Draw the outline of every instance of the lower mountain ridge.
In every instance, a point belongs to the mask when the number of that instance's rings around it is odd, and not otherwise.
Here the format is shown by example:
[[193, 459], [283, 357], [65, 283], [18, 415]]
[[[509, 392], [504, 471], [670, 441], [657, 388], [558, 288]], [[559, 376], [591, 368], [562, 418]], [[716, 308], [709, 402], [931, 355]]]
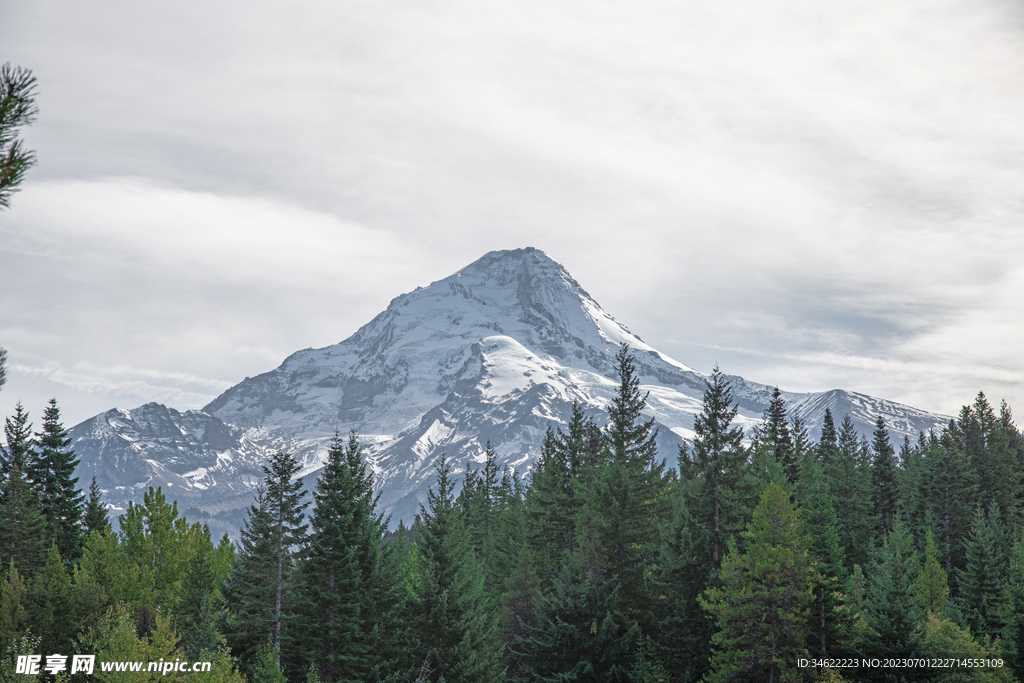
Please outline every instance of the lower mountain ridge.
[[[262, 477], [261, 464], [277, 448], [293, 452], [303, 467], [302, 473], [310, 490], [326, 456], [327, 442], [336, 434], [359, 433], [381, 494], [379, 503], [396, 527], [400, 518], [410, 524], [434, 481], [434, 462], [443, 452], [456, 463], [457, 474], [469, 463], [481, 463], [489, 440], [500, 462], [524, 475], [537, 455], [548, 424], [565, 425], [575, 400], [600, 423], [617, 385], [613, 361], [622, 344], [629, 344], [648, 401], [647, 415], [657, 421], [660, 455], [674, 465], [680, 444], [692, 437], [693, 416], [700, 412], [705, 375], [659, 353], [604, 311], [560, 265], [536, 248], [492, 252], [449, 277], [395, 298], [384, 311], [340, 344], [293, 353], [275, 370], [241, 381], [201, 410], [178, 411], [153, 402], [131, 410], [115, 408], [85, 421], [69, 430], [80, 462], [76, 475], [84, 482], [95, 476], [114, 517], [151, 486], [159, 486], [189, 519], [208, 522], [213, 533], [235, 536]], [[782, 392], [790, 416], [801, 416], [812, 435], [819, 430], [827, 407], [838, 421], [848, 413], [860, 432], [868, 435], [881, 415], [894, 439], [942, 428], [949, 418], [893, 402], [842, 390], [814, 393]], [[772, 387], [729, 375], [740, 412], [738, 422], [746, 431], [758, 423], [772, 396]]]

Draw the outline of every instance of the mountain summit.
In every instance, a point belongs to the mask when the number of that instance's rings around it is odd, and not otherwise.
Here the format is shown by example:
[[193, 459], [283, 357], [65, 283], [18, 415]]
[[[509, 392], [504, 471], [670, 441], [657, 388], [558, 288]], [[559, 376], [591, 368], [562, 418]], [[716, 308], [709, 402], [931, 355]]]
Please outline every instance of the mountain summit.
[[[385, 310], [339, 345], [294, 352], [278, 368], [235, 385], [200, 411], [178, 412], [153, 403], [131, 411], [113, 409], [72, 429], [83, 482], [94, 473], [110, 501], [122, 506], [148, 485], [160, 485], [183, 506], [210, 516], [211, 527], [236, 528], [260, 478], [259, 464], [273, 448], [287, 448], [297, 454], [310, 481], [320, 469], [329, 437], [353, 429], [367, 441], [367, 456], [382, 492], [380, 502], [394, 519], [411, 520], [433, 479], [433, 461], [443, 451], [457, 463], [482, 460], [485, 443], [490, 440], [502, 462], [523, 472], [538, 453], [544, 431], [551, 422], [565, 424], [574, 400], [598, 416], [615, 391], [614, 356], [624, 342], [632, 348], [648, 400], [648, 410], [658, 423], [662, 456], [674, 463], [677, 446], [692, 435], [693, 415], [700, 411], [704, 375], [656, 351], [605, 311], [562, 266], [538, 249], [493, 251], [452, 275], [394, 299]], [[814, 394], [783, 393], [792, 414], [800, 414], [812, 429], [819, 426], [826, 406], [838, 416], [848, 413], [865, 433], [881, 414], [895, 434], [912, 434], [944, 424], [944, 417], [870, 397], [837, 390]], [[771, 387], [731, 377], [744, 428], [758, 421], [771, 396]]]

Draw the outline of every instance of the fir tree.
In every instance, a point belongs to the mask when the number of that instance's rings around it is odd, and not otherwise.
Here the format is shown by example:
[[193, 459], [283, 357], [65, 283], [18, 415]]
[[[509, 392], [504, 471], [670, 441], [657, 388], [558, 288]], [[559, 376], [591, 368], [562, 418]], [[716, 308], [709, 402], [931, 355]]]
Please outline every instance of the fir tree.
[[415, 612], [417, 636], [421, 644], [423, 660], [434, 673], [429, 678], [433, 681], [443, 680], [447, 683], [472, 683], [490, 681], [496, 673], [495, 624], [483, 606], [483, 576], [471, 550], [465, 527], [460, 519], [455, 504], [449, 463], [443, 453], [436, 463], [437, 487], [428, 489], [428, 509], [420, 509], [423, 522], [422, 534], [417, 545], [420, 553], [420, 581]]
[[28, 624], [28, 614], [26, 610], [27, 598], [27, 589], [16, 567], [11, 561], [0, 576], [0, 652], [6, 653], [16, 640], [23, 635]]
[[282, 630], [285, 619], [286, 586], [290, 583], [291, 575], [295, 565], [296, 555], [305, 543], [307, 526], [303, 512], [309, 503], [303, 503], [304, 489], [299, 473], [300, 466], [291, 453], [278, 450], [263, 467], [266, 488], [265, 499], [266, 510], [272, 527], [271, 550], [272, 554], [274, 595], [273, 647], [279, 667], [282, 644]]
[[915, 584], [915, 590], [922, 613], [933, 613], [940, 618], [944, 616], [949, 593], [947, 574], [939, 564], [937, 550], [931, 530], [929, 529], [926, 535], [924, 564]]
[[686, 498], [685, 505], [699, 523], [708, 529], [710, 542], [707, 555], [715, 569], [719, 568], [727, 541], [742, 530], [748, 511], [745, 505], [750, 489], [746, 464], [747, 453], [742, 445], [743, 432], [741, 428], [732, 424], [738, 413], [738, 406], [733, 404], [732, 386], [716, 365], [710, 378], [706, 378], [702, 412], [694, 418], [694, 436], [692, 456], [682, 448], [679, 457], [683, 491]]
[[[36, 91], [36, 79], [30, 70], [19, 67], [12, 67], [6, 62], [0, 69], [0, 208], [9, 207], [11, 195], [16, 192], [26, 172], [35, 162], [35, 153], [25, 148], [23, 140], [19, 138], [19, 128], [33, 123], [39, 111], [35, 103]], [[0, 355], [0, 372], [3, 368], [3, 355]], [[1, 371], [0, 380], [4, 377]]]
[[0, 484], [0, 549], [0, 561], [5, 565], [12, 563], [22, 572], [23, 576], [30, 576], [41, 564], [43, 557], [43, 539], [45, 528], [45, 522], [40, 513], [37, 497], [16, 463]]
[[889, 440], [889, 435], [882, 417], [878, 415], [874, 432], [871, 450], [873, 454], [872, 471], [874, 487], [874, 493], [873, 497], [878, 524], [878, 530], [879, 536], [884, 536], [892, 528], [899, 500], [897, 482], [897, 468], [895, 458], [895, 452]]
[[844, 522], [839, 526], [840, 542], [845, 554], [848, 567], [866, 563], [875, 526], [871, 502], [871, 485], [870, 472], [860, 455], [857, 432], [850, 417], [846, 414], [841, 425], [829, 483], [837, 518]]
[[1009, 559], [997, 508], [993, 507], [987, 520], [980, 507], [976, 511], [970, 535], [965, 544], [966, 565], [958, 577], [960, 593], [959, 603], [973, 633], [978, 636], [997, 636], [1002, 629], [1001, 608], [1002, 591], [1008, 574]]
[[16, 466], [34, 485], [38, 482], [33, 481], [31, 477], [35, 463], [35, 454], [33, 450], [32, 433], [32, 425], [29, 421], [29, 414], [24, 409], [20, 400], [16, 405], [14, 415], [6, 418], [4, 430], [6, 441], [6, 448], [0, 447], [0, 475], [6, 475]]
[[831, 475], [831, 468], [838, 451], [838, 437], [833, 418], [830, 408], [826, 407], [823, 422], [821, 434], [816, 451], [817, 458], [822, 465], [825, 476], [828, 477]]
[[36, 434], [37, 455], [35, 468], [38, 473], [37, 488], [46, 525], [47, 537], [56, 543], [62, 557], [70, 561], [80, 558], [81, 524], [85, 497], [77, 486], [78, 478], [73, 476], [79, 461], [70, 447], [71, 439], [63, 426], [55, 399], [51, 399], [44, 411], [41, 431]]
[[956, 572], [964, 567], [964, 548], [971, 527], [977, 494], [977, 479], [969, 461], [947, 427], [939, 437], [931, 437], [923, 462], [923, 488], [926, 493], [925, 515], [936, 530], [936, 543], [942, 565], [956, 577]]
[[780, 681], [792, 675], [797, 659], [808, 655], [805, 647], [807, 610], [814, 573], [808, 555], [809, 540], [804, 533], [801, 515], [791, 504], [788, 496], [778, 483], [772, 482], [767, 486], [753, 515], [753, 520], [742, 535], [748, 548], [742, 554], [734, 541], [722, 565], [721, 587], [710, 588], [703, 595], [702, 604], [717, 620], [718, 630], [713, 639], [714, 652], [707, 681]]
[[353, 431], [345, 443], [336, 435], [329, 448], [327, 461], [316, 486], [309, 544], [302, 570], [302, 584], [308, 606], [303, 642], [324, 683], [365, 678], [377, 663], [374, 636], [375, 621], [383, 614], [383, 606], [377, 603], [373, 585], [379, 578], [384, 520], [375, 511], [377, 499], [373, 492], [373, 478], [363, 461], [359, 439]]
[[72, 582], [65, 565], [55, 544], [51, 544], [44, 565], [34, 576], [29, 588], [28, 601], [29, 622], [31, 630], [42, 637], [44, 652], [60, 653], [68, 651], [78, 630], [76, 620], [70, 617], [69, 611], [74, 605]]
[[108, 523], [107, 513], [105, 507], [102, 502], [102, 493], [98, 486], [94, 475], [90, 484], [88, 500], [87, 500], [83, 517], [83, 530], [85, 539], [93, 531], [104, 533]]
[[775, 465], [781, 468], [790, 484], [795, 484], [798, 473], [798, 465], [794, 448], [793, 439], [787, 415], [786, 404], [777, 386], [762, 417], [762, 424], [757, 427], [755, 434], [755, 443], [753, 449], [753, 461], [758, 470], [759, 477], [766, 481], [770, 479], [772, 470]]
[[223, 589], [229, 613], [226, 635], [232, 650], [239, 658], [246, 672], [255, 672], [263, 656], [269, 656], [274, 663], [275, 670], [279, 669], [279, 652], [272, 647], [275, 620], [276, 588], [276, 567], [274, 561], [274, 525], [267, 501], [265, 488], [262, 484], [257, 490], [255, 501], [249, 508], [240, 533], [238, 558]]
[[[901, 521], [896, 520], [883, 545], [875, 554], [872, 571], [868, 575], [868, 583], [865, 602], [865, 618], [871, 629], [865, 645], [866, 653], [876, 657], [916, 657], [920, 647], [918, 625], [922, 615], [915, 590], [916, 582], [921, 570], [913, 539], [906, 527]], [[884, 674], [868, 669], [865, 674], [872, 679]]]

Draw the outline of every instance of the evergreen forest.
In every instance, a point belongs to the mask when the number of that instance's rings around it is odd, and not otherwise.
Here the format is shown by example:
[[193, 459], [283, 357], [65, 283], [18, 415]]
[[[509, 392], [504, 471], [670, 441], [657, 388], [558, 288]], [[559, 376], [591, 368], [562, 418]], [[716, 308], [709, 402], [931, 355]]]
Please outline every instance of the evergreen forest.
[[[858, 434], [849, 416], [827, 414], [817, 443], [776, 392], [761, 424], [744, 436], [729, 381], [717, 368], [708, 376], [692, 442], [680, 450], [677, 469], [658, 459], [653, 421], [642, 418], [646, 403], [628, 346], [617, 355], [618, 387], [600, 424], [577, 404], [568, 423], [548, 427], [540, 457], [527, 474], [500, 467], [489, 443], [476, 463], [438, 458], [435, 483], [417, 517], [389, 532], [357, 434], [335, 435], [314, 491], [305, 491], [294, 456], [280, 451], [269, 459], [237, 544], [185, 519], [160, 489], [150, 488], [111, 525], [97, 484], [74, 478], [77, 461], [55, 400], [45, 407], [38, 432], [20, 403], [5, 424], [5, 445], [0, 451], [0, 683], [45, 679], [118, 681], [181, 680], [268, 683], [415, 682], [456, 683], [521, 682], [928, 681], [1024, 681], [1024, 439], [1005, 403], [995, 408], [981, 393], [939, 432], [895, 442], [880, 417], [870, 440]], [[209, 672], [16, 673], [18, 655], [95, 654], [98, 660], [211, 661]]]

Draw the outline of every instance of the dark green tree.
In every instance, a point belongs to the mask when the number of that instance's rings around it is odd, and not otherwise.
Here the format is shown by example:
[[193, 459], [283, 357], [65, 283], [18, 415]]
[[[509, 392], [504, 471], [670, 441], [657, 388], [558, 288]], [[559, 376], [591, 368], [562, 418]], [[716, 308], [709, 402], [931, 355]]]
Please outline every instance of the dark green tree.
[[35, 454], [33, 450], [32, 425], [29, 421], [29, 415], [20, 402], [16, 404], [14, 415], [6, 418], [4, 430], [6, 441], [6, 448], [0, 447], [0, 475], [7, 475], [15, 466], [35, 485], [32, 476], [35, 463]]
[[743, 430], [732, 424], [738, 413], [728, 380], [716, 365], [711, 376], [706, 378], [702, 412], [694, 418], [694, 438], [692, 451], [680, 450], [680, 478], [686, 506], [696, 521], [707, 529], [710, 542], [708, 556], [713, 567], [718, 569], [728, 541], [743, 529], [749, 510], [745, 505], [750, 496], [751, 483], [747, 469], [747, 451], [742, 445]]
[[965, 544], [965, 567], [958, 575], [958, 583], [960, 594], [958, 602], [972, 632], [979, 637], [988, 636], [996, 638], [1003, 628], [1002, 607], [1003, 588], [1009, 574], [1009, 556], [1005, 536], [1000, 522], [998, 508], [993, 505], [987, 518], [979, 507], [976, 511], [970, 534]]
[[94, 475], [91, 482], [89, 490], [89, 496], [86, 502], [85, 509], [82, 522], [84, 538], [88, 538], [89, 534], [94, 531], [104, 533], [108, 523], [108, 519], [105, 507], [102, 501], [102, 493], [98, 486]]
[[36, 91], [36, 79], [30, 70], [12, 66], [8, 62], [0, 67], [0, 207], [9, 207], [10, 197], [18, 188], [26, 172], [35, 162], [34, 152], [25, 148], [22, 140], [18, 137], [20, 128], [31, 124], [39, 112], [35, 103]]
[[436, 463], [437, 485], [428, 490], [428, 508], [421, 509], [422, 532], [418, 542], [420, 578], [414, 615], [416, 635], [421, 647], [421, 659], [432, 672], [428, 680], [450, 683], [490, 682], [496, 674], [497, 656], [495, 650], [496, 624], [484, 607], [483, 574], [471, 550], [467, 531], [455, 504], [450, 466], [443, 453]]
[[776, 387], [762, 418], [762, 423], [756, 428], [752, 456], [752, 460], [760, 478], [765, 481], [770, 479], [775, 466], [780, 467], [784, 472], [790, 484], [795, 484], [798, 473], [798, 466], [785, 401], [778, 387]]
[[27, 579], [41, 566], [44, 552], [43, 539], [45, 531], [45, 522], [40, 512], [37, 496], [16, 463], [0, 482], [0, 546], [0, 561], [4, 566], [13, 563]]
[[[896, 520], [882, 547], [876, 551], [871, 571], [869, 572], [865, 603], [865, 618], [871, 629], [867, 635], [864, 647], [865, 654], [874, 657], [886, 657], [909, 658], [917, 656], [920, 646], [918, 625], [923, 615], [920, 609], [915, 587], [921, 568], [913, 539], [905, 525], [900, 520]], [[880, 669], [861, 669], [860, 673], [870, 680], [883, 679], [885, 672]]]
[[55, 399], [50, 399], [44, 411], [41, 431], [36, 434], [36, 448], [35, 469], [38, 479], [36, 486], [40, 496], [41, 509], [46, 525], [47, 537], [55, 543], [62, 557], [69, 562], [79, 559], [81, 554], [81, 526], [84, 504], [84, 495], [77, 485], [79, 479], [73, 475], [79, 461], [71, 447], [71, 439], [63, 425]]
[[703, 606], [717, 620], [718, 630], [713, 638], [714, 651], [707, 681], [780, 681], [792, 676], [798, 659], [807, 656], [806, 642], [808, 609], [815, 572], [808, 554], [810, 539], [805, 535], [801, 513], [791, 505], [788, 495], [779, 483], [772, 482], [765, 489], [748, 528], [742, 535], [746, 541], [747, 551], [740, 552], [736, 543], [732, 543], [722, 566], [720, 587], [709, 588], [701, 598]]
[[838, 436], [830, 408], [826, 407], [823, 422], [821, 434], [817, 447], [817, 459], [821, 462], [825, 476], [830, 478], [832, 465], [837, 455], [838, 449]]
[[324, 683], [365, 679], [379, 662], [375, 626], [386, 610], [373, 586], [381, 579], [381, 541], [386, 524], [375, 508], [378, 496], [373, 493], [373, 474], [367, 471], [358, 437], [353, 431], [345, 442], [336, 435], [329, 448], [327, 461], [316, 486], [308, 549], [302, 567], [302, 585], [306, 603], [305, 630], [302, 643], [308, 654], [307, 659], [315, 664]]
[[895, 452], [890, 442], [889, 435], [882, 417], [877, 417], [871, 448], [873, 454], [872, 471], [874, 488], [873, 498], [878, 525], [879, 536], [885, 536], [891, 528], [894, 521], [899, 501]]
[[923, 484], [926, 500], [925, 517], [934, 528], [939, 556], [944, 568], [956, 579], [956, 572], [965, 567], [965, 544], [971, 528], [977, 497], [977, 476], [970, 463], [969, 459], [960, 448], [948, 427], [939, 437], [931, 436], [922, 464]]
[[931, 530], [929, 529], [926, 534], [925, 551], [925, 559], [920, 573], [915, 584], [915, 590], [922, 613], [933, 613], [939, 617], [944, 617], [949, 594], [949, 587], [946, 572], [939, 563], [937, 550]]
[[840, 542], [846, 556], [847, 568], [866, 564], [875, 526], [872, 504], [872, 486], [870, 469], [861, 454], [857, 432], [850, 417], [846, 414], [840, 428], [837, 447], [828, 483], [837, 517], [843, 522], [839, 526]]

